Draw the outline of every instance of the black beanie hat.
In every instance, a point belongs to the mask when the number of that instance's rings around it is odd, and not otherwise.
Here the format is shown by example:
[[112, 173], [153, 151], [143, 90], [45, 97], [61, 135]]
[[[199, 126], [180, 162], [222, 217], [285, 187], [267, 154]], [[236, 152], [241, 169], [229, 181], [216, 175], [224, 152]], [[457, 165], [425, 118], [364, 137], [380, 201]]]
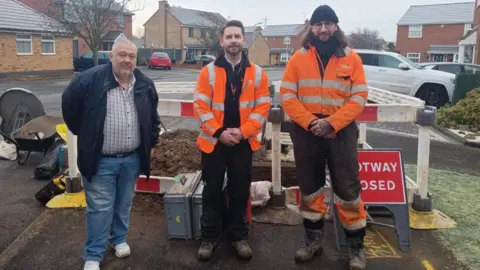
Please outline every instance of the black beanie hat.
[[321, 5], [315, 9], [311, 17], [310, 24], [312, 25], [321, 21], [331, 21], [337, 23], [339, 22], [338, 18], [335, 12], [330, 6], [326, 5]]

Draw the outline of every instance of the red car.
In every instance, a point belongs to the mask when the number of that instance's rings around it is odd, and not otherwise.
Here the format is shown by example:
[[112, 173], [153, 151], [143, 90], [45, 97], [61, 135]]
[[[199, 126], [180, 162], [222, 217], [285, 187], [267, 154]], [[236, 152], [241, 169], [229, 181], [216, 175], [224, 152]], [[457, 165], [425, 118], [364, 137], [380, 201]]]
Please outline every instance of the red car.
[[171, 70], [171, 62], [170, 58], [168, 54], [164, 52], [155, 52], [151, 55], [149, 68], [151, 69], [160, 67], [166, 69]]

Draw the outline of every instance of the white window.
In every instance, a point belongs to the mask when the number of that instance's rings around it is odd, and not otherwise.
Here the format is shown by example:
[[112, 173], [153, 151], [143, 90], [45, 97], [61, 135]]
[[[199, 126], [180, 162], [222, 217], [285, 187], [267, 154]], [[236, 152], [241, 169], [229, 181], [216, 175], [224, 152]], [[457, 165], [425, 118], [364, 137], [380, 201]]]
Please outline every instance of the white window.
[[407, 53], [407, 58], [413, 62], [418, 63], [420, 62], [420, 53]]
[[122, 14], [118, 14], [117, 17], [117, 22], [120, 27], [123, 27], [125, 22], [124, 21], [124, 15]]
[[32, 43], [32, 39], [31, 35], [17, 35], [16, 40], [17, 55], [31, 55], [33, 54]]
[[465, 24], [464, 27], [464, 35], [466, 35], [468, 31], [472, 30], [473, 26], [472, 28], [472, 24]]
[[281, 53], [280, 61], [283, 62], [288, 62], [290, 55], [289, 53]]
[[41, 39], [41, 46], [42, 54], [45, 55], [54, 55], [55, 53], [55, 40], [54, 36], [42, 36]]
[[288, 36], [284, 37], [284, 44], [290, 44], [290, 38], [291, 37]]
[[410, 25], [409, 28], [408, 37], [411, 38], [422, 38], [422, 25]]

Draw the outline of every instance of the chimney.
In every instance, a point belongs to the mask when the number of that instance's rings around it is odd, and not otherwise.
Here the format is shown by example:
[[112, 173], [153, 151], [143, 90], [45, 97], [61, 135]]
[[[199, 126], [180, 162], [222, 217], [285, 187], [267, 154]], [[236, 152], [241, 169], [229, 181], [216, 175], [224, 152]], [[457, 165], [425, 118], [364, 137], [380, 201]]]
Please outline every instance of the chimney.
[[168, 8], [169, 5], [167, 0], [162, 0], [160, 1], [159, 2], [159, 9], [164, 9]]

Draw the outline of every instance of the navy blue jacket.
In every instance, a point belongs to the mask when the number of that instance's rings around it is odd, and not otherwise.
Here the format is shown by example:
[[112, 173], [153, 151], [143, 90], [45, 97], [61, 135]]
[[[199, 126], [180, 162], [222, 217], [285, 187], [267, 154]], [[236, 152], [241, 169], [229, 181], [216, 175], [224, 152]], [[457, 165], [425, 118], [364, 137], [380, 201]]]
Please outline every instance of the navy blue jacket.
[[[118, 83], [113, 74], [112, 63], [96, 66], [81, 73], [74, 77], [62, 95], [62, 110], [64, 121], [73, 134], [77, 135], [78, 151], [77, 164], [82, 175], [89, 181], [96, 172], [98, 168], [99, 160], [103, 146], [104, 137], [103, 133], [105, 116], [106, 115], [107, 91], [118, 86]], [[140, 173], [150, 176], [150, 151], [157, 144], [160, 130], [160, 119], [157, 111], [158, 101], [158, 95], [155, 87], [153, 81], [140, 72], [137, 68], [134, 72], [136, 79], [134, 87], [134, 99], [137, 111], [141, 137], [141, 143], [138, 151], [140, 158]]]

